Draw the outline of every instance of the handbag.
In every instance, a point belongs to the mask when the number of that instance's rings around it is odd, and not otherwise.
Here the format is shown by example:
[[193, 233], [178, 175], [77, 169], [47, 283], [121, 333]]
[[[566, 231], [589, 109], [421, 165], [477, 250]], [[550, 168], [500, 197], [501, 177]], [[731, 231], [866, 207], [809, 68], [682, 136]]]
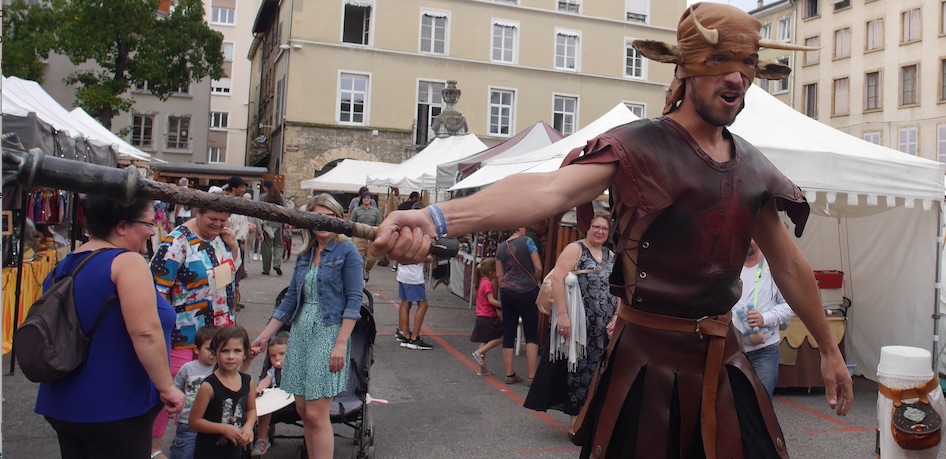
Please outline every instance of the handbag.
[[[554, 267], [545, 277], [540, 287], [536, 302], [537, 310], [542, 314], [550, 316], [553, 307], [552, 290], [552, 278], [554, 271]], [[576, 262], [575, 267], [571, 270], [571, 274], [577, 275], [582, 274], [589, 274], [601, 272], [603, 268], [580, 270], [575, 270], [580, 262], [581, 255]]]

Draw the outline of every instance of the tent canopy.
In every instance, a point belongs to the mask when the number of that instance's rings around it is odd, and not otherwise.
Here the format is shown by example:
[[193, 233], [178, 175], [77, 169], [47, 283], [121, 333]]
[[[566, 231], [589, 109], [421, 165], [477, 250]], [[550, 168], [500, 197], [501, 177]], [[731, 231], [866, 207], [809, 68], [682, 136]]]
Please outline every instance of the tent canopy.
[[369, 174], [367, 178], [368, 184], [383, 187], [396, 187], [403, 191], [408, 190], [415, 191], [436, 189], [437, 165], [466, 158], [476, 153], [486, 150], [486, 145], [473, 134], [436, 139], [423, 150], [414, 156], [400, 164], [397, 168], [384, 172]]
[[511, 138], [489, 149], [460, 160], [443, 163], [437, 166], [437, 188], [446, 189], [453, 185], [460, 179], [469, 175], [478, 170], [482, 162], [495, 158], [510, 158], [529, 153], [551, 144], [563, 138], [563, 135], [543, 121], [539, 121]]
[[533, 152], [512, 157], [496, 158], [486, 161], [479, 170], [459, 182], [448, 190], [453, 191], [463, 189], [480, 187], [491, 184], [510, 175], [526, 171], [545, 162], [555, 163], [553, 169], [558, 168], [565, 156], [573, 149], [584, 146], [588, 141], [614, 127], [631, 122], [638, 119], [623, 103], [619, 103], [609, 111], [593, 122], [569, 136]]
[[[368, 174], [385, 172], [396, 168], [399, 164], [349, 159], [343, 159], [332, 169], [320, 176], [302, 181], [300, 185], [301, 189], [307, 189], [325, 191], [335, 191], [349, 193], [357, 193], [361, 187], [365, 186]], [[376, 194], [387, 192], [386, 187], [368, 185], [370, 192]]]
[[[801, 114], [756, 86], [752, 86], [746, 96], [746, 107], [729, 129], [756, 146], [788, 177], [803, 189], [815, 213], [826, 215], [854, 216], [878, 212], [901, 204], [909, 208], [917, 204], [928, 210], [932, 204], [943, 200], [943, 179], [945, 166], [941, 163], [910, 155], [857, 138]], [[843, 202], [836, 201], [838, 192], [848, 196]]]

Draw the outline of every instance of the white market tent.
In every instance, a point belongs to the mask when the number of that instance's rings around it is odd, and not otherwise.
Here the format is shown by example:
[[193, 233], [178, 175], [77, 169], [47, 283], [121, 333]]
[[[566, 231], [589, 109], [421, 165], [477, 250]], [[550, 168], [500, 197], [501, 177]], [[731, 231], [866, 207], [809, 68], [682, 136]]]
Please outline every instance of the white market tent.
[[937, 234], [940, 227], [944, 197], [944, 164], [912, 156], [853, 137], [799, 113], [753, 85], [746, 96], [746, 107], [729, 130], [756, 146], [789, 178], [803, 189], [813, 209], [803, 237], [796, 241], [815, 269], [837, 269], [844, 272], [844, 295], [852, 300], [846, 338], [847, 360], [857, 365], [856, 372], [874, 379], [882, 345], [904, 345], [930, 349], [933, 342], [933, 322], [930, 318], [935, 309], [938, 257]]
[[552, 169], [557, 169], [566, 155], [573, 149], [584, 146], [588, 141], [614, 127], [634, 121], [638, 119], [622, 102], [588, 125], [565, 138], [533, 152], [509, 158], [496, 158], [486, 161], [479, 170], [459, 182], [448, 190], [452, 191], [486, 186], [513, 174], [524, 172], [541, 172], [530, 169], [546, 162], [556, 163]]
[[[3, 114], [24, 119], [31, 115], [56, 130], [67, 135], [72, 139], [85, 141], [89, 146], [99, 150], [111, 148], [123, 156], [146, 161], [152, 161], [151, 155], [132, 147], [110, 132], [96, 121], [83, 112], [82, 113], [88, 120], [78, 118], [64, 108], [57, 102], [36, 82], [13, 77], [2, 77], [3, 89], [2, 94]], [[104, 135], [106, 131], [111, 135]]]
[[367, 180], [368, 186], [397, 187], [402, 192], [409, 190], [413, 191], [432, 190], [436, 188], [437, 170], [437, 165], [448, 162], [460, 160], [482, 151], [488, 147], [473, 134], [436, 139], [419, 153], [402, 163], [395, 169], [384, 172], [369, 174]]
[[[335, 191], [349, 193], [357, 193], [361, 187], [365, 186], [368, 174], [385, 172], [396, 168], [399, 164], [351, 159], [343, 159], [332, 169], [320, 176], [302, 181], [299, 186], [303, 189], [307, 189], [323, 191]], [[386, 187], [368, 185], [370, 193], [379, 194], [387, 191]]]
[[441, 164], [437, 166], [437, 189], [445, 189], [451, 187], [458, 181], [475, 172], [486, 161], [492, 159], [507, 159], [530, 153], [547, 146], [563, 138], [563, 135], [543, 121], [539, 121], [513, 137], [489, 149], [462, 159]]

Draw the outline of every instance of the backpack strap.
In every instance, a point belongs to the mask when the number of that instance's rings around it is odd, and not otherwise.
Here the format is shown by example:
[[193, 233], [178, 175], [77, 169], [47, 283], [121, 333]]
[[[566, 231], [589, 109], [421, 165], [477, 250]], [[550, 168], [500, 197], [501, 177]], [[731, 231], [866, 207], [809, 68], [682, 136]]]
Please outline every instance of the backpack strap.
[[[104, 317], [109, 305], [116, 301], [118, 296], [117, 289], [105, 301], [92, 326], [86, 334], [85, 332], [86, 338], [91, 338], [94, 332], [100, 324]], [[82, 260], [72, 271], [68, 276], [75, 278], [78, 274], [91, 259], [104, 252], [114, 250], [120, 250], [119, 256], [122, 253], [127, 252], [127, 249], [119, 248], [102, 248], [93, 252]]]

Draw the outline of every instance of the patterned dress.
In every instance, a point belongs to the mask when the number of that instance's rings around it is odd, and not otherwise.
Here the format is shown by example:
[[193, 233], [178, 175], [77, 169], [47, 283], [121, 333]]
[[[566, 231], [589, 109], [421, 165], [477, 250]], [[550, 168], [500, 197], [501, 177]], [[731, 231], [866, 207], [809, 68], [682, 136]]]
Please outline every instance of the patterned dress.
[[606, 249], [602, 249], [602, 263], [596, 260], [582, 241], [578, 241], [582, 252], [575, 270], [602, 269], [599, 273], [578, 274], [579, 286], [585, 308], [587, 332], [586, 358], [579, 360], [577, 371], [573, 373], [568, 373], [567, 382], [569, 399], [566, 403], [566, 414], [577, 415], [585, 401], [594, 373], [605, 351], [609, 341], [606, 330], [607, 325], [616, 311], [617, 298], [611, 295], [609, 287], [609, 279], [613, 266], [612, 252]]
[[560, 410], [569, 415], [578, 415], [587, 397], [594, 373], [607, 347], [609, 341], [606, 330], [607, 324], [615, 313], [617, 301], [610, 293], [608, 281], [613, 267], [613, 254], [607, 250], [603, 250], [601, 263], [596, 260], [582, 241], [577, 241], [582, 251], [575, 270], [591, 270], [602, 269], [597, 273], [578, 274], [578, 281], [585, 309], [587, 332], [587, 344], [585, 357], [579, 361], [576, 372], [568, 372], [566, 359], [549, 362], [549, 352], [540, 352], [540, 361], [533, 384], [526, 398], [524, 407], [539, 411]]
[[318, 267], [309, 268], [302, 286], [302, 310], [293, 322], [287, 347], [286, 359], [282, 373], [282, 389], [289, 393], [302, 396], [306, 400], [313, 400], [335, 396], [347, 389], [349, 371], [350, 349], [350, 339], [346, 347], [345, 364], [341, 371], [332, 374], [329, 367], [330, 357], [342, 324], [324, 325], [318, 301], [316, 278]]

